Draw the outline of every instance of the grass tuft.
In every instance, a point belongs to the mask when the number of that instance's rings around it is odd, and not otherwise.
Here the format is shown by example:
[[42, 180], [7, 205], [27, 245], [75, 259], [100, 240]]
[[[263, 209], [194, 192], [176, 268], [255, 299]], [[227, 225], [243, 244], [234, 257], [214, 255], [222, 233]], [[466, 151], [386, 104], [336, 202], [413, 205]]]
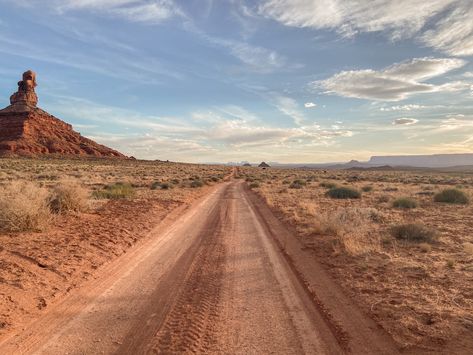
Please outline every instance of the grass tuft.
[[0, 230], [7, 232], [42, 231], [48, 228], [52, 218], [51, 212], [48, 205], [49, 193], [47, 189], [29, 182], [14, 182], [0, 188]]
[[55, 213], [65, 213], [70, 211], [75, 212], [82, 212], [88, 210], [89, 193], [87, 189], [82, 186], [78, 183], [73, 181], [63, 181], [54, 188], [50, 196], [49, 201], [49, 205], [51, 210]]
[[134, 189], [131, 184], [127, 183], [117, 182], [117, 183], [105, 186], [103, 189], [94, 191], [93, 196], [99, 199], [118, 199], [131, 198], [134, 194]]
[[391, 235], [395, 238], [399, 240], [404, 240], [409, 242], [426, 243], [430, 243], [434, 242], [437, 238], [437, 233], [433, 230], [421, 224], [415, 223], [409, 223], [391, 227]]
[[457, 189], [445, 189], [438, 193], [434, 196], [434, 201], [436, 202], [440, 202], [454, 204], [467, 204], [469, 203], [469, 199], [465, 192], [461, 191]]
[[361, 193], [357, 190], [353, 188], [347, 187], [337, 187], [330, 189], [327, 193], [328, 196], [332, 198], [339, 199], [357, 199], [361, 198]]
[[409, 197], [400, 197], [402, 198], [397, 198], [397, 199], [393, 201], [392, 205], [394, 208], [407, 209], [412, 209], [418, 207], [418, 205], [417, 201]]

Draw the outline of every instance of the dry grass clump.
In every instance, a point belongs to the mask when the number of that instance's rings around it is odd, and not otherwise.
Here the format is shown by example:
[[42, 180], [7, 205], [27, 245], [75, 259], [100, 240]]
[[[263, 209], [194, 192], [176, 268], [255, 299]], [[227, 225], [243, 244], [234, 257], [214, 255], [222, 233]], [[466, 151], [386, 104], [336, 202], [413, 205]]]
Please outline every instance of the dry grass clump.
[[445, 189], [438, 193], [434, 196], [434, 200], [435, 202], [439, 202], [455, 204], [467, 204], [469, 203], [469, 199], [465, 192], [462, 191], [457, 189]]
[[422, 242], [426, 243], [430, 243], [434, 242], [437, 238], [437, 234], [434, 230], [429, 228], [422, 224], [416, 223], [408, 223], [406, 224], [398, 225], [391, 227], [391, 235], [399, 240], [404, 240], [404, 241], [421, 243]]
[[249, 184], [249, 188], [251, 188], [251, 189], [260, 187], [260, 184], [257, 182], [252, 182]]
[[397, 198], [397, 199], [393, 201], [392, 206], [395, 208], [408, 209], [412, 209], [418, 207], [418, 205], [417, 201], [409, 197], [400, 197], [402, 198]]
[[204, 182], [200, 179], [197, 178], [197, 179], [192, 180], [190, 184], [191, 189], [192, 188], [196, 188], [204, 186]]
[[319, 184], [320, 186], [328, 189], [332, 189], [336, 187], [337, 185], [335, 183], [331, 182], [324, 181]]
[[466, 241], [463, 245], [464, 251], [468, 254], [469, 254], [473, 256], [473, 243], [467, 242]]
[[337, 187], [330, 189], [327, 193], [328, 196], [332, 198], [341, 199], [357, 199], [361, 198], [361, 193], [357, 190], [353, 188], [347, 187]]
[[64, 213], [69, 211], [76, 212], [82, 212], [88, 210], [89, 194], [88, 190], [75, 181], [63, 181], [54, 188], [50, 196], [49, 201], [49, 205], [51, 210], [56, 213]]
[[296, 179], [290, 184], [289, 188], [296, 189], [300, 189], [307, 185], [306, 181], [300, 179]]
[[380, 250], [380, 239], [378, 233], [376, 233], [374, 223], [380, 222], [383, 218], [382, 214], [374, 208], [367, 208], [354, 207], [350, 208], [339, 208], [333, 213], [319, 216], [316, 230], [322, 234], [335, 234], [344, 250], [351, 255], [360, 255]]
[[120, 199], [129, 198], [134, 195], [134, 190], [131, 184], [127, 183], [117, 182], [117, 183], [105, 186], [104, 188], [100, 190], [94, 191], [93, 196], [99, 199]]
[[0, 230], [8, 232], [37, 231], [41, 231], [47, 229], [51, 221], [52, 216], [48, 204], [49, 194], [47, 189], [29, 182], [14, 182], [0, 188]]

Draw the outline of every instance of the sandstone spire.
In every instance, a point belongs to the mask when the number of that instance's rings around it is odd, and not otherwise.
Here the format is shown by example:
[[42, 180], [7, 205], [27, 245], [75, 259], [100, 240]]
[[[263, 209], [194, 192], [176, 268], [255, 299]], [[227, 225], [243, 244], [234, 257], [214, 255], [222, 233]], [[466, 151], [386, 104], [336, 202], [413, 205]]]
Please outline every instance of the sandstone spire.
[[22, 80], [18, 82], [18, 91], [13, 94], [10, 98], [10, 102], [12, 105], [23, 106], [27, 106], [36, 107], [38, 100], [37, 96], [35, 92], [36, 82], [36, 73], [31, 70], [25, 71], [22, 76]]
[[0, 156], [36, 156], [49, 155], [65, 157], [105, 157], [126, 158], [123, 154], [84, 137], [74, 130], [71, 125], [53, 116], [37, 107], [38, 98], [35, 92], [36, 82], [36, 75], [33, 71], [29, 70], [23, 73], [22, 81], [18, 82], [18, 90], [10, 98], [11, 105], [0, 110]]

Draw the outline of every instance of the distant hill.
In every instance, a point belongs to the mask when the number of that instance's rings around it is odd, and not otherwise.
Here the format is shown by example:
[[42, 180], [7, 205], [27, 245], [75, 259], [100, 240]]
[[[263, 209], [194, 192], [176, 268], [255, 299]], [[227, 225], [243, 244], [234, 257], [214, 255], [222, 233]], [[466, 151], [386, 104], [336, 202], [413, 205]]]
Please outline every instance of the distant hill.
[[271, 167], [282, 168], [317, 169], [339, 169], [362, 170], [385, 170], [402, 169], [409, 170], [417, 168], [444, 169], [451, 171], [468, 171], [473, 169], [473, 153], [466, 153], [462, 154], [447, 154], [425, 155], [408, 155], [386, 156], [373, 156], [367, 162], [352, 160], [348, 162], [318, 163], [285, 163], [271, 162]]
[[459, 166], [466, 166], [473, 165], [473, 153], [466, 153], [464, 154], [446, 154], [424, 155], [409, 155], [387, 156], [374, 156], [369, 159], [368, 164], [373, 165], [407, 166], [437, 168]]

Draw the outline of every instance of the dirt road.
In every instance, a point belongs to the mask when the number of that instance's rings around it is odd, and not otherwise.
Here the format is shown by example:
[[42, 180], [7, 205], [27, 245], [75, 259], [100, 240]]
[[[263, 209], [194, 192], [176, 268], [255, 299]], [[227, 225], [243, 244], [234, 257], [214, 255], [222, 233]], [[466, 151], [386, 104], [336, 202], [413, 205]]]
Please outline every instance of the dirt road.
[[[270, 211], [255, 200], [242, 182], [234, 181], [221, 184], [209, 195], [194, 205], [174, 222], [158, 226], [146, 240], [100, 271], [99, 276], [50, 309], [38, 320], [0, 344], [0, 353], [74, 354], [117, 353], [121, 354], [162, 353], [274, 354], [396, 353], [396, 349], [387, 336], [372, 323], [357, 312], [345, 316], [347, 328], [334, 323], [334, 313], [339, 309], [346, 313], [351, 301], [341, 296], [329, 296], [337, 304], [326, 307], [309, 291], [287, 255], [282, 253], [265, 216]], [[282, 229], [275, 218], [271, 223]]]

